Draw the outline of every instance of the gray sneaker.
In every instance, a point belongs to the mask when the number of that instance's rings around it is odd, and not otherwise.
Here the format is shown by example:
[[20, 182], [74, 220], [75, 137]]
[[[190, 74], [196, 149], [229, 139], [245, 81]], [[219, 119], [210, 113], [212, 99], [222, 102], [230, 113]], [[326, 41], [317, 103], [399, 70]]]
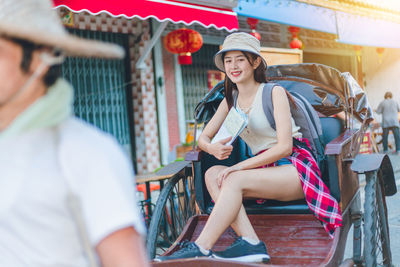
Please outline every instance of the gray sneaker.
[[253, 245], [248, 242], [240, 237], [238, 237], [226, 250], [218, 252], [219, 251], [213, 251], [212, 256], [218, 259], [223, 259], [242, 262], [260, 262], [267, 263], [270, 261], [270, 257], [267, 252], [267, 249], [265, 243], [261, 241], [257, 244]]
[[210, 249], [209, 254], [206, 255], [202, 253], [197, 245], [193, 242], [187, 241], [183, 241], [181, 245], [180, 244], [180, 249], [168, 256], [161, 256], [154, 259], [154, 261], [158, 262], [177, 259], [191, 258], [206, 257], [210, 257], [211, 255], [211, 251]]

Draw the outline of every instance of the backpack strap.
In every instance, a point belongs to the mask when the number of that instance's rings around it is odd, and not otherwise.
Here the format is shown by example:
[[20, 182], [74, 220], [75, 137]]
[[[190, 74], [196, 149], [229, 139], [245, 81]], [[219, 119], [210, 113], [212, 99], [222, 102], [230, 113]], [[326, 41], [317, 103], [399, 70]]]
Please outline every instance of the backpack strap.
[[266, 116], [271, 127], [275, 130], [276, 130], [276, 126], [274, 116], [273, 104], [272, 99], [272, 89], [279, 84], [267, 82], [269, 83], [266, 83], [263, 89], [262, 96], [262, 104], [264, 112]]
[[237, 90], [233, 90], [232, 92], [233, 100], [233, 107], [237, 108], [236, 107], [238, 95], [238, 91]]
[[[278, 84], [274, 83], [266, 83], [266, 84], [263, 89], [262, 102], [264, 112], [269, 122], [271, 127], [276, 131], [276, 126], [274, 117], [274, 113], [272, 97], [272, 90], [275, 86], [279, 86]], [[293, 139], [293, 145], [304, 148], [307, 150], [316, 158], [316, 156], [313, 150], [309, 148], [306, 144], [304, 144], [295, 138], [291, 138]], [[289, 103], [291, 113], [292, 111], [292, 106], [290, 102]], [[313, 142], [313, 139], [308, 141]]]
[[[272, 99], [272, 88], [279, 85], [275, 83], [268, 83], [270, 82], [266, 83], [263, 89], [262, 96], [262, 104], [264, 112], [266, 116], [271, 127], [275, 130], [276, 130], [276, 126], [274, 118], [273, 106]], [[233, 97], [233, 106], [236, 107], [238, 95], [238, 93], [235, 89], [232, 93]]]

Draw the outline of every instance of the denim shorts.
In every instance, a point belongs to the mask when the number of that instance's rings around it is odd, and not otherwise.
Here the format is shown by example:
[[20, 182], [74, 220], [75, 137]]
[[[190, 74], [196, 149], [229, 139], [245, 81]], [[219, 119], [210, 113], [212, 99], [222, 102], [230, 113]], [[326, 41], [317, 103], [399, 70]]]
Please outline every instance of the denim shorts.
[[292, 162], [286, 158], [283, 158], [277, 161], [277, 166], [292, 164]]

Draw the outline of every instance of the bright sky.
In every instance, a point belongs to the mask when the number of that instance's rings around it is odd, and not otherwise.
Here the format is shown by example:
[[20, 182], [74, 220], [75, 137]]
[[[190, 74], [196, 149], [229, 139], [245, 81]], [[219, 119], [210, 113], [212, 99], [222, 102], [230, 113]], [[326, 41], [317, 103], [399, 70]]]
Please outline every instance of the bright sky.
[[353, 2], [365, 3], [369, 3], [374, 5], [383, 7], [388, 8], [392, 8], [396, 10], [400, 11], [400, 0], [356, 0]]

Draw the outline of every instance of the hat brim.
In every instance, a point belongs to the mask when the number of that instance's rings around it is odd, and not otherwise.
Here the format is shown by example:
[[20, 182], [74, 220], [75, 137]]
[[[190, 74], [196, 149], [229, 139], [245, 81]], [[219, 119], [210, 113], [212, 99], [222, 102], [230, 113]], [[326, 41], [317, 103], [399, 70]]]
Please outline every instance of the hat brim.
[[68, 55], [73, 56], [86, 57], [111, 58], [123, 58], [125, 54], [124, 49], [118, 45], [97, 41], [80, 38], [67, 33], [56, 33], [33, 31], [26, 27], [19, 27], [14, 25], [10, 25], [6, 23], [0, 23], [0, 36], [2, 35], [13, 38], [16, 38], [29, 41], [41, 45], [57, 48], [63, 51]]
[[225, 72], [224, 66], [222, 58], [222, 54], [228, 52], [233, 51], [237, 51], [248, 52], [256, 55], [260, 57], [262, 61], [266, 68], [267, 68], [267, 63], [263, 57], [259, 54], [258, 54], [253, 51], [244, 49], [233, 48], [231, 49], [223, 49], [216, 53], [214, 57], [214, 62], [217, 68], [222, 71]]

